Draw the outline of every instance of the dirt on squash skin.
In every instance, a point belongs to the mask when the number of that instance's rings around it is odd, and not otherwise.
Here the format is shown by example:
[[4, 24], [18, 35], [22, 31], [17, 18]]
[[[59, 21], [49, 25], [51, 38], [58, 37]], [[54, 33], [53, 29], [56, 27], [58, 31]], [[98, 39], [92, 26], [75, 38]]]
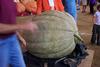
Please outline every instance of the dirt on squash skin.
[[96, 44], [91, 44], [90, 42], [92, 31], [93, 22], [92, 19], [92, 15], [89, 14], [89, 8], [87, 8], [87, 12], [85, 13], [81, 13], [81, 10], [78, 14], [78, 23], [77, 23], [79, 31], [81, 34], [82, 39], [83, 38], [86, 45], [88, 49], [91, 49], [95, 51], [93, 60], [92, 65], [92, 67], [100, 67], [100, 46], [94, 45]]

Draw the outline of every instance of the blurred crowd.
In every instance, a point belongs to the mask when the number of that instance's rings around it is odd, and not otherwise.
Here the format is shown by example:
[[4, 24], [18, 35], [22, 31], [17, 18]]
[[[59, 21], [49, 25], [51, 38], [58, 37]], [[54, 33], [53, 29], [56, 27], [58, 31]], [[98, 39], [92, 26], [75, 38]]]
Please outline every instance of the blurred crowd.
[[77, 8], [79, 10], [80, 10], [80, 6], [82, 6], [82, 10], [81, 8], [82, 13], [85, 13], [88, 5], [89, 7], [91, 16], [92, 15], [95, 13], [95, 6], [99, 5], [100, 4], [100, 0], [76, 0]]

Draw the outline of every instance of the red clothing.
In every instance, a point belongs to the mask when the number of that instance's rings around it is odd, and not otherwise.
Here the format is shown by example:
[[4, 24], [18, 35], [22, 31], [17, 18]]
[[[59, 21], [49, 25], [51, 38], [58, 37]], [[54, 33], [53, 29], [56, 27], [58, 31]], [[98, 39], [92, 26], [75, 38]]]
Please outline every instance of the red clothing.
[[[37, 0], [37, 14], [41, 14], [41, 12], [46, 11], [52, 10], [51, 9], [51, 8], [49, 4], [49, 1], [47, 0]], [[54, 0], [54, 6], [55, 10], [62, 11], [64, 11], [64, 8], [61, 0]]]
[[[15, 24], [16, 22], [16, 4], [12, 1], [14, 0], [0, 0], [0, 23], [7, 24]], [[2, 38], [9, 36], [13, 34], [14, 33], [9, 33], [11, 34], [0, 34], [0, 38], [1, 38], [4, 37]]]

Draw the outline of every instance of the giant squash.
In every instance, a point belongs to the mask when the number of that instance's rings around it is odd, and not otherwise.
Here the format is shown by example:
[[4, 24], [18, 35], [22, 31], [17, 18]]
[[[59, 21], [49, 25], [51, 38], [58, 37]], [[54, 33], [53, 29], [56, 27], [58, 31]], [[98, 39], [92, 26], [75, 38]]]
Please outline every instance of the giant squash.
[[36, 33], [26, 32], [23, 33], [24, 37], [25, 38], [28, 45], [28, 50], [32, 55], [42, 58], [59, 58], [69, 55], [74, 49], [76, 45], [74, 39], [74, 35], [77, 35], [78, 29], [77, 31], [77, 27], [74, 20], [72, 16], [67, 13], [63, 12], [55, 11], [51, 11], [47, 12], [43, 12], [42, 15], [37, 16], [33, 16], [32, 19], [32, 21], [36, 21], [37, 22], [33, 22], [37, 24], [39, 28], [37, 32]]

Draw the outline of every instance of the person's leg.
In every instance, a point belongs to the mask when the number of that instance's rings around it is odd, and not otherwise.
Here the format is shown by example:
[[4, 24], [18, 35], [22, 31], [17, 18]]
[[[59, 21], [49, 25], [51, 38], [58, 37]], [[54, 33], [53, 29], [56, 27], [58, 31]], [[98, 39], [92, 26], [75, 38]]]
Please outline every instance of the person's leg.
[[94, 14], [94, 8], [93, 4], [90, 4], [90, 14]]
[[100, 47], [100, 26], [98, 26], [98, 27], [97, 31], [98, 29], [97, 34], [97, 45], [99, 45]]
[[10, 43], [10, 47], [11, 45], [10, 50], [10, 63], [12, 67], [26, 67], [24, 61], [20, 47], [17, 37], [14, 35], [11, 40]]
[[80, 7], [80, 0], [78, 0], [78, 3]]
[[92, 5], [90, 3], [89, 7], [90, 5], [90, 15], [92, 12]]
[[89, 5], [89, 0], [87, 0], [87, 5]]
[[92, 5], [92, 13], [93, 15], [95, 11], [94, 10], [94, 6], [96, 5]]
[[84, 13], [84, 4], [82, 7], [82, 13]]
[[83, 5], [82, 13], [85, 13], [86, 11], [86, 5]]
[[81, 10], [80, 9], [80, 5], [79, 0], [77, 0], [76, 5], [77, 11]]
[[91, 43], [94, 44], [96, 40], [96, 25], [94, 23], [92, 31]]
[[86, 12], [86, 9], [87, 5], [85, 5], [84, 8], [84, 12]]
[[4, 41], [0, 40], [0, 67], [8, 67], [8, 63], [9, 63], [8, 59], [9, 59], [8, 53], [9, 49], [8, 51], [8, 46], [7, 41], [2, 40]]
[[98, 34], [97, 37], [97, 45], [100, 45], [100, 34]]

